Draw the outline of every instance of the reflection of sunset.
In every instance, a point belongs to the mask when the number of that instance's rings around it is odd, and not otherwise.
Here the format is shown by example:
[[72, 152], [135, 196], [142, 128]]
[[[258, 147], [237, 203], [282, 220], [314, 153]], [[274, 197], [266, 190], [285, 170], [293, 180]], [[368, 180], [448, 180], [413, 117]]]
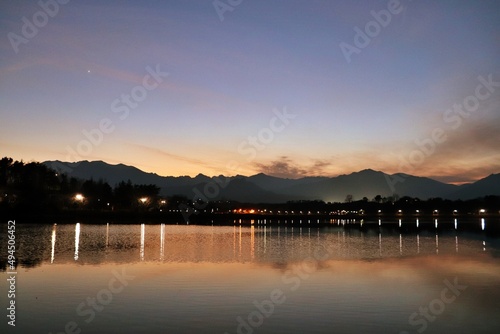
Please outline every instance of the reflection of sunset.
[[[454, 232], [427, 233], [425, 229], [420, 233], [388, 233], [382, 228], [373, 235], [374, 230], [358, 231], [346, 230], [344, 225], [334, 226], [335, 233], [323, 233], [319, 227], [303, 227], [263, 225], [255, 223], [245, 226], [224, 226], [156, 225], [143, 224], [139, 225], [88, 225], [79, 223], [75, 225], [54, 225], [47, 236], [51, 253], [50, 262], [64, 263], [71, 259], [80, 263], [129, 262], [143, 261], [180, 262], [257, 262], [294, 261], [309, 256], [319, 247], [326, 244], [332, 251], [331, 257], [341, 259], [361, 258], [370, 259], [437, 254], [472, 254], [489, 251], [488, 242], [465, 238]], [[481, 218], [478, 224], [485, 229], [485, 219]], [[73, 243], [74, 253], [67, 252], [70, 243]], [[455, 219], [451, 226], [456, 228], [458, 223]], [[85, 231], [83, 240], [80, 232]], [[67, 238], [72, 235], [72, 242]]]
[[[307, 326], [318, 326], [307, 321], [319, 316], [325, 321], [335, 312], [335, 325], [340, 320], [344, 326], [358, 325], [359, 313], [368, 324], [381, 324], [396, 331], [406, 329], [408, 315], [438, 296], [446, 281], [456, 280], [467, 287], [456, 307], [466, 309], [469, 318], [482, 314], [492, 319], [496, 316], [500, 294], [500, 265], [495, 256], [498, 249], [492, 239], [468, 236], [451, 230], [437, 234], [424, 230], [418, 233], [401, 233], [380, 227], [373, 221], [373, 228], [362, 231], [336, 225], [325, 229], [301, 227], [263, 225], [207, 226], [151, 224], [121, 225], [61, 224], [38, 228], [37, 233], [19, 234], [19, 244], [35, 244], [45, 249], [46, 257], [23, 275], [23, 296], [36, 294], [40, 302], [57, 299], [62, 306], [61, 315], [67, 309], [72, 310], [83, 301], [81, 296], [94, 296], [107, 286], [115, 270], [122, 270], [135, 278], [123, 293], [116, 295], [116, 300], [126, 300], [111, 304], [105, 311], [122, 322], [122, 314], [141, 308], [148, 310], [147, 317], [163, 318], [168, 313], [168, 326], [180, 326], [192, 317], [193, 308], [201, 318], [226, 324], [239, 316], [247, 314], [254, 309], [253, 301], [266, 299], [274, 289], [280, 289], [287, 300], [278, 310], [288, 326], [298, 319]], [[23, 300], [23, 312], [49, 318], [48, 309]], [[20, 259], [36, 257], [24, 247], [19, 252]], [[461, 312], [450, 309], [450, 316], [456, 317]], [[266, 332], [275, 332], [280, 329], [270, 326]], [[420, 224], [433, 227], [434, 221]]]
[[[482, 312], [486, 314], [498, 306], [497, 302], [500, 297], [500, 266], [497, 260], [490, 256], [429, 256], [364, 261], [357, 259], [329, 260], [314, 262], [295, 261], [284, 263], [262, 262], [216, 262], [171, 262], [160, 265], [155, 262], [126, 263], [126, 273], [136, 278], [120, 298], [127, 298], [129, 305], [148, 307], [165, 312], [165, 308], [174, 312], [187, 312], [200, 295], [218, 296], [217, 300], [226, 305], [240, 305], [234, 307], [252, 307], [252, 300], [265, 298], [274, 289], [279, 288], [284, 292], [288, 301], [282, 306], [292, 313], [297, 308], [309, 308], [318, 312], [334, 310], [341, 315], [343, 310], [350, 309], [378, 314], [390, 314], [401, 308], [405, 311], [400, 316], [404, 322], [408, 315], [424, 303], [439, 297], [445, 279], [452, 280], [457, 277], [460, 283], [471, 287], [461, 297], [460, 307], [468, 308], [472, 312]], [[31, 270], [30, 275], [23, 278], [25, 291], [36, 291], [39, 298], [49, 299], [58, 294], [61, 288], [84, 286], [93, 291], [98, 291], [106, 284], [117, 265], [113, 263], [104, 263], [98, 266], [83, 266], [72, 263], [51, 265], [47, 264]], [[148, 288], [152, 286], [162, 286], [161, 299], [157, 295], [158, 291]], [[40, 282], [44, 282], [44, 288], [40, 290]], [[168, 299], [177, 302], [165, 304]], [[72, 302], [76, 305], [81, 301], [77, 299]], [[468, 282], [481, 282], [473, 286]], [[314, 287], [323, 287], [320, 291]], [[234, 319], [238, 314], [228, 318]], [[376, 307], [370, 311], [368, 307]]]
[[[460, 276], [465, 280], [470, 276], [480, 273], [488, 280], [500, 284], [500, 264], [492, 257], [487, 255], [479, 256], [441, 256], [437, 257], [431, 255], [419, 257], [385, 259], [378, 261], [365, 261], [357, 259], [329, 260], [306, 263], [311, 269], [310, 280], [331, 280], [334, 273], [336, 283], [349, 284], [358, 284], [355, 282], [368, 281], [377, 282], [388, 281], [402, 285], [426, 282], [433, 283], [439, 282], [443, 277]], [[307, 265], [302, 261], [294, 261], [283, 264], [267, 262], [260, 262], [251, 264], [239, 263], [227, 263], [197, 262], [195, 266], [189, 262], [172, 262], [164, 266], [158, 266], [156, 262], [132, 263], [127, 264], [127, 270], [132, 275], [137, 274], [141, 280], [146, 280], [161, 276], [167, 275], [173, 279], [177, 276], [190, 275], [189, 271], [195, 269], [210, 281], [215, 282], [223, 282], [229, 277], [239, 276], [246, 277], [242, 282], [258, 282], [263, 277], [280, 277], [292, 269]], [[33, 269], [37, 271], [37, 277], [64, 274], [65, 279], [73, 279], [78, 280], [79, 272], [73, 268], [84, 268], [79, 265], [71, 263], [51, 265], [49, 272], [45, 266]], [[86, 266], [85, 270], [88, 276], [98, 276], [102, 273], [110, 272], [116, 265], [112, 263], [108, 263], [97, 266]], [[378, 288], [392, 289], [391, 285], [384, 284]], [[265, 283], [265, 279], [260, 283]]]

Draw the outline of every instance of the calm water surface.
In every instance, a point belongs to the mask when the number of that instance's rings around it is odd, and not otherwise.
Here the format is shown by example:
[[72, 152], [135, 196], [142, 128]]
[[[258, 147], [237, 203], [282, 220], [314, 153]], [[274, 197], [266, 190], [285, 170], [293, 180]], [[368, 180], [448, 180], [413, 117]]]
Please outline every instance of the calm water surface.
[[7, 227], [3, 225], [0, 239], [2, 252], [1, 298], [4, 315], [1, 327], [15, 333], [297, 333], [500, 333], [500, 239], [494, 234], [488, 234], [488, 227], [500, 221], [472, 221], [474, 229], [455, 229], [454, 222], [422, 222], [417, 229], [415, 221], [380, 225], [376, 222], [351, 224], [343, 222], [321, 227], [312, 224], [271, 226], [255, 221], [253, 225], [205, 226], [150, 224], [125, 225], [117, 224], [45, 224], [17, 225], [17, 255], [16, 328], [6, 326], [7, 289]]

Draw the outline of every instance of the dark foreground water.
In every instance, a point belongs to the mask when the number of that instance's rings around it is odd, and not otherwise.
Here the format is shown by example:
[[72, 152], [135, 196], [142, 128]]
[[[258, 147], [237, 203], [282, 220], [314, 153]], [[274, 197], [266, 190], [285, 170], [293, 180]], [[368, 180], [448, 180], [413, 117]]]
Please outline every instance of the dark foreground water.
[[500, 222], [478, 220], [467, 223], [473, 228], [461, 229], [462, 222], [420, 222], [418, 228], [415, 221], [389, 224], [373, 222], [350, 224], [342, 221], [326, 226], [280, 224], [271, 226], [260, 221], [250, 225], [221, 226], [92, 224], [16, 225], [17, 266], [15, 300], [16, 310], [15, 327], [9, 326], [7, 315], [10, 269], [7, 263], [7, 225], [2, 225], [1, 243], [2, 279], [0, 285], [2, 316], [1, 332], [20, 333], [385, 333], [500, 333], [500, 238], [487, 233], [488, 227]]

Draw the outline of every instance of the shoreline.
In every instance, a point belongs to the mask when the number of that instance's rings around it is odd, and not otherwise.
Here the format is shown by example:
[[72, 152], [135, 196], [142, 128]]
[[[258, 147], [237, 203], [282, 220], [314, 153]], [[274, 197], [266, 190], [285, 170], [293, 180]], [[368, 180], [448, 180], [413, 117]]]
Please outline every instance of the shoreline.
[[205, 224], [213, 222], [222, 223], [236, 220], [247, 221], [267, 220], [265, 222], [271, 224], [275, 221], [299, 221], [303, 220], [308, 221], [315, 221], [315, 225], [319, 219], [321, 224], [331, 224], [327, 221], [334, 220], [362, 220], [369, 221], [388, 220], [396, 222], [400, 219], [402, 220], [417, 219], [427, 220], [442, 219], [462, 219], [472, 220], [484, 218], [487, 219], [500, 219], [500, 214], [496, 213], [472, 214], [366, 214], [266, 214], [259, 213], [257, 214], [223, 213], [202, 213], [194, 214], [184, 217], [182, 213], [176, 212], [138, 212], [116, 211], [89, 211], [79, 210], [50, 213], [0, 212], [0, 224], [5, 223], [9, 220], [15, 220], [19, 223], [32, 223], [34, 219], [44, 222], [64, 220], [118, 220], [124, 223], [137, 223], [138, 220], [146, 220], [152, 222], [162, 221], [166, 223], [184, 223]]

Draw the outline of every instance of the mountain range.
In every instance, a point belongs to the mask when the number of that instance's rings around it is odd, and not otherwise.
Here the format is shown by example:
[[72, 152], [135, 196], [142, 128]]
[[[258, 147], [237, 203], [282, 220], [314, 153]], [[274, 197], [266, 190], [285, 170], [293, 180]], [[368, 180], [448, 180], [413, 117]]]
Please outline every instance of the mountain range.
[[455, 200], [460, 199], [464, 200], [491, 195], [500, 196], [500, 174], [494, 174], [470, 184], [458, 185], [448, 184], [424, 177], [419, 177], [401, 173], [395, 174], [389, 174], [369, 169], [335, 177], [305, 177], [297, 179], [280, 178], [260, 173], [252, 176], [238, 176], [227, 177], [222, 175], [211, 177], [201, 174], [194, 177], [186, 176], [174, 177], [145, 172], [135, 167], [122, 164], [113, 165], [100, 161], [83, 161], [72, 163], [57, 161], [47, 161], [43, 164], [60, 172], [65, 172], [68, 176], [84, 179], [104, 180], [113, 186], [122, 181], [130, 180], [135, 184], [153, 184], [159, 187], [161, 196], [183, 195], [195, 200], [199, 198], [203, 200], [231, 200], [243, 202], [262, 203], [277, 203], [295, 200], [322, 200], [328, 202], [343, 202], [348, 194], [352, 196], [355, 201], [365, 197], [371, 199], [378, 195], [385, 197], [394, 195], [416, 197], [423, 199], [438, 197]]

